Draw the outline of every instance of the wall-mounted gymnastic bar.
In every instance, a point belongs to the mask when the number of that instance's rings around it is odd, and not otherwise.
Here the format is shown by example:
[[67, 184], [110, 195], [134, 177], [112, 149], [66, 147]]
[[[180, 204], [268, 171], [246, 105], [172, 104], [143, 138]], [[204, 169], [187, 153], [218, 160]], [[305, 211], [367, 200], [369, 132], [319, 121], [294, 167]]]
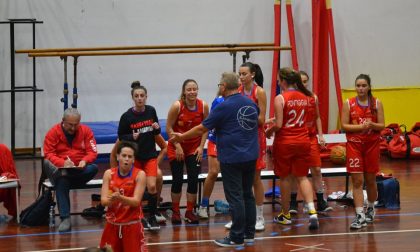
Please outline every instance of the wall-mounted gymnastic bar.
[[94, 47], [72, 48], [55, 48], [33, 49], [24, 49], [14, 51], [17, 53], [32, 53], [53, 52], [60, 52], [83, 51], [108, 51], [131, 50], [139, 50], [162, 49], [170, 49], [193, 48], [213, 48], [224, 47], [228, 48], [243, 47], [255, 47], [274, 46], [274, 43], [243, 43], [241, 44], [193, 44], [171, 45], [156, 45], [134, 46], [125, 46], [103, 47]]
[[72, 56], [70, 57], [89, 56], [106, 56], [129, 55], [144, 55], [167, 54], [180, 54], [199, 53], [203, 53], [232, 52], [241, 52], [264, 51], [272, 51], [287, 50], [291, 50], [291, 47], [287, 46], [278, 47], [272, 46], [265, 47], [247, 47], [229, 48], [225, 47], [207, 48], [178, 49], [170, 49], [148, 50], [136, 50], [114, 51], [75, 51], [53, 52], [42, 52], [28, 53], [28, 57], [65, 57]]
[[75, 48], [53, 48], [16, 50], [16, 53], [28, 53], [28, 57], [59, 57], [64, 60], [64, 96], [61, 100], [64, 104], [64, 109], [68, 108], [68, 95], [67, 72], [67, 57], [74, 57], [74, 76], [73, 99], [72, 107], [76, 108], [78, 96], [77, 91], [77, 69], [78, 57], [83, 56], [107, 56], [130, 55], [147, 55], [170, 54], [210, 53], [229, 52], [233, 57], [233, 71], [236, 72], [236, 56], [237, 52], [244, 52], [243, 61], [249, 58], [250, 51], [270, 51], [291, 50], [291, 46], [273, 46], [273, 43], [244, 43], [242, 44], [201, 44], [179, 45], [166, 45], [144, 46], [129, 46], [107, 47]]

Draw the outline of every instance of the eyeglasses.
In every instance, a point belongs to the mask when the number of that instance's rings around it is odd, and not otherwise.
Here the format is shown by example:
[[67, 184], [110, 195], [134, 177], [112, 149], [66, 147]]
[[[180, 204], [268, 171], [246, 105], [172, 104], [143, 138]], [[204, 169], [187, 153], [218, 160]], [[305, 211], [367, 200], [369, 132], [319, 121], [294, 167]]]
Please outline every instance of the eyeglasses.
[[70, 128], [77, 128], [79, 125], [79, 123], [70, 123], [66, 121], [63, 121], [64, 125], [65, 124]]

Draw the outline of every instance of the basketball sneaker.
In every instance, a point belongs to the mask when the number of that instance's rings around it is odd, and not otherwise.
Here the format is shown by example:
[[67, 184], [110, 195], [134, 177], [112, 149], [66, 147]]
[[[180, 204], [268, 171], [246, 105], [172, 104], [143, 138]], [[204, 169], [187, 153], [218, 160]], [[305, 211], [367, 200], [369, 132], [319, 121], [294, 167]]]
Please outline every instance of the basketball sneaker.
[[323, 200], [322, 201], [318, 201], [317, 204], [317, 211], [320, 212], [325, 212], [332, 211], [333, 209], [332, 207], [328, 205], [327, 201]]
[[208, 214], [207, 207], [203, 206], [200, 206], [198, 212], [198, 216], [202, 219], [207, 219], [209, 218]]
[[165, 216], [164, 216], [159, 212], [158, 211], [155, 215], [155, 217], [158, 223], [160, 224], [164, 224], [166, 223], [166, 219]]
[[143, 219], [142, 217], [141, 222], [143, 226], [143, 228], [145, 231], [150, 230], [150, 226], [148, 222], [144, 217]]
[[226, 225], [225, 223], [225, 228], [227, 229], [231, 229], [232, 223], [232, 221], [228, 222]]
[[319, 224], [317, 215], [316, 211], [313, 210], [308, 212], [310, 216], [309, 217], [309, 228], [310, 230], [314, 230], [319, 228]]
[[188, 210], [185, 212], [185, 216], [184, 220], [189, 223], [192, 224], [198, 224], [199, 222], [197, 215], [194, 214], [192, 210]]
[[180, 224], [182, 223], [181, 216], [179, 211], [174, 211], [172, 214], [171, 220], [172, 224]]
[[355, 218], [352, 222], [350, 226], [350, 229], [361, 229], [363, 227], [367, 226], [367, 224], [365, 218], [364, 218], [359, 214], [357, 214]]
[[285, 225], [290, 225], [292, 222], [290, 214], [291, 213], [285, 214], [282, 212], [274, 218], [274, 222], [277, 223]]
[[256, 220], [255, 229], [257, 231], [263, 231], [265, 228], [265, 222], [264, 217], [260, 216], [258, 216]]
[[367, 223], [373, 223], [375, 215], [375, 209], [372, 207], [368, 207], [365, 215], [365, 219]]
[[155, 231], [160, 230], [160, 227], [156, 219], [155, 215], [153, 215], [149, 217], [148, 220], [149, 226], [149, 230]]

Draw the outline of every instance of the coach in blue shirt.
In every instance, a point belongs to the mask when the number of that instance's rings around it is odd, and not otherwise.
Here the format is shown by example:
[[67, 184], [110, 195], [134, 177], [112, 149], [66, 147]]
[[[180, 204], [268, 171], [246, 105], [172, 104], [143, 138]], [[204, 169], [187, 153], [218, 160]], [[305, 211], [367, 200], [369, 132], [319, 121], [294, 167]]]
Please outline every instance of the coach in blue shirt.
[[258, 118], [259, 110], [257, 105], [249, 99], [239, 94], [237, 90], [239, 86], [238, 78], [235, 73], [223, 73], [219, 86], [220, 92], [225, 98], [225, 101], [218, 105], [201, 124], [182, 134], [173, 132], [171, 141], [182, 141], [202, 134], [212, 129], [216, 130], [218, 157], [220, 164], [225, 195], [230, 206], [232, 219], [232, 225], [229, 236], [219, 240], [215, 240], [216, 245], [225, 247], [243, 245], [244, 241], [249, 242], [254, 242], [256, 213], [255, 204], [255, 199], [252, 191], [252, 187], [255, 174], [256, 161], [259, 155], [258, 132]]

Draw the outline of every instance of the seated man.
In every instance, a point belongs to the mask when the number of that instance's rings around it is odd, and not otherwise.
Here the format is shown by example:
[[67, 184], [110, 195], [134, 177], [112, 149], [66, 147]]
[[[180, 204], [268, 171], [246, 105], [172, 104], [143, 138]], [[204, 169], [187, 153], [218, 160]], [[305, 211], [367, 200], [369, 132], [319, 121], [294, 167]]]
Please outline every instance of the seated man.
[[70, 202], [69, 193], [70, 187], [85, 184], [95, 176], [98, 170], [97, 166], [93, 163], [97, 156], [96, 140], [91, 129], [85, 125], [80, 124], [81, 114], [74, 108], [69, 108], [64, 111], [62, 122], [53, 126], [46, 134], [44, 142], [44, 151], [45, 159], [43, 169], [44, 172], [55, 187], [58, 206], [61, 222], [58, 229], [59, 232], [65, 232], [71, 230], [70, 215]]
[[[4, 144], [0, 144], [0, 177], [3, 177], [5, 179], [17, 179], [18, 177], [13, 158], [11, 151]], [[14, 188], [8, 188], [6, 189], [0, 189], [0, 203], [3, 202], [4, 206], [8, 211], [8, 215], [13, 216], [13, 218], [17, 218], [16, 199], [16, 194]]]

